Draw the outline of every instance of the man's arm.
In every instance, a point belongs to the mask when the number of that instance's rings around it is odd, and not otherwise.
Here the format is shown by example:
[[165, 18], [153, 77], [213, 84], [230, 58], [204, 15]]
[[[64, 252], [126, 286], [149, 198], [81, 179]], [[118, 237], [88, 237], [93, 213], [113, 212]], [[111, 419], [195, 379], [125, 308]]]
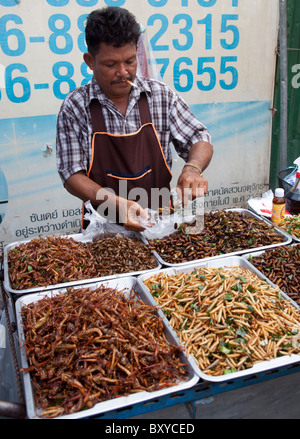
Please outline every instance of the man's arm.
[[207, 142], [198, 142], [192, 146], [191, 150], [190, 150], [187, 163], [196, 166], [184, 166], [178, 180], [176, 189], [179, 196], [182, 199], [183, 207], [186, 207], [190, 190], [191, 190], [192, 199], [194, 199], [198, 196], [204, 195], [208, 189], [208, 181], [202, 176], [200, 171], [204, 171], [210, 163], [213, 155], [213, 148], [211, 144]]
[[139, 215], [143, 219], [147, 220], [148, 216], [147, 212], [141, 208], [139, 204], [135, 202], [118, 196], [107, 190], [106, 190], [85, 175], [84, 171], [79, 171], [68, 178], [65, 183], [65, 187], [68, 192], [82, 200], [84, 202], [90, 200], [93, 206], [98, 206], [105, 202], [110, 209], [116, 209], [119, 213], [120, 217], [124, 223], [124, 227], [128, 230], [138, 231], [142, 231], [145, 229], [140, 224], [138, 220]]

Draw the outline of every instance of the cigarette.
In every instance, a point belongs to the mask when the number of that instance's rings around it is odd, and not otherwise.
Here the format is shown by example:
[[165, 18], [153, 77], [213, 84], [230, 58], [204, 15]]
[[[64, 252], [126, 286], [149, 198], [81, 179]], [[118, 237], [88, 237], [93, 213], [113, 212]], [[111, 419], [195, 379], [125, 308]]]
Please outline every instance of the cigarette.
[[130, 81], [128, 80], [125, 81], [132, 86], [137, 88], [137, 85], [136, 85]]

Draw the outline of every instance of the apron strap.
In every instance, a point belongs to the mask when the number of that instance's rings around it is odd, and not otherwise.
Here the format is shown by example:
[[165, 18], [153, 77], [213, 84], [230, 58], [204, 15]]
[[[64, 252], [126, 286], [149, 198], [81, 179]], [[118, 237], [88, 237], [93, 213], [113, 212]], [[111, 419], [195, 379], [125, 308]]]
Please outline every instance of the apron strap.
[[103, 115], [101, 105], [98, 100], [99, 99], [92, 99], [90, 105], [90, 110], [92, 122], [93, 132], [106, 132], [106, 129]]
[[[90, 105], [90, 110], [92, 122], [93, 132], [106, 132], [106, 128], [102, 111], [101, 103], [97, 99], [92, 99]], [[146, 93], [144, 92], [140, 94], [140, 98], [138, 102], [141, 120], [141, 124], [144, 125], [151, 122], [151, 117], [148, 103]]]
[[145, 92], [143, 92], [142, 94], [141, 92], [140, 98], [138, 102], [139, 106], [141, 121], [142, 125], [144, 125], [152, 122], [151, 113], [150, 115], [149, 105], [147, 100], [147, 96]]

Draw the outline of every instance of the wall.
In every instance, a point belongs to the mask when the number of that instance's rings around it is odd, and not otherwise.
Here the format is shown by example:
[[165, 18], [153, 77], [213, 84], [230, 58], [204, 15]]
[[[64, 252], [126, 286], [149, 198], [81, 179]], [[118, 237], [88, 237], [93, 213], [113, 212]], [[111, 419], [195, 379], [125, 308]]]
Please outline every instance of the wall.
[[[90, 74], [81, 58], [85, 50], [84, 35], [84, 21], [87, 14], [96, 8], [109, 5], [126, 7], [134, 13], [141, 24], [146, 28], [145, 39], [149, 41], [152, 54], [157, 63], [157, 71], [165, 81], [186, 99], [196, 115], [209, 129], [213, 138], [215, 153], [212, 163], [205, 174], [209, 181], [209, 192], [204, 202], [207, 210], [244, 206], [247, 199], [268, 189], [270, 158], [271, 115], [278, 30], [278, 3], [273, 0], [44, 0], [0, 0], [0, 242], [17, 241], [39, 235], [60, 234], [79, 230], [82, 204], [63, 189], [56, 171], [55, 154], [56, 116], [63, 99], [70, 90], [90, 80]], [[173, 167], [173, 187], [183, 164], [174, 152]]]
[[[291, 166], [296, 159], [300, 156], [300, 114], [299, 110], [300, 106], [300, 3], [296, 0], [287, 0], [287, 46], [288, 50], [287, 54], [288, 88], [288, 99], [287, 152], [287, 166]], [[283, 170], [280, 166], [280, 113], [281, 109], [280, 104], [280, 55], [277, 61], [277, 70], [275, 86], [274, 107], [276, 111], [274, 115], [273, 128], [270, 181], [271, 186], [274, 190], [278, 185], [277, 173]]]

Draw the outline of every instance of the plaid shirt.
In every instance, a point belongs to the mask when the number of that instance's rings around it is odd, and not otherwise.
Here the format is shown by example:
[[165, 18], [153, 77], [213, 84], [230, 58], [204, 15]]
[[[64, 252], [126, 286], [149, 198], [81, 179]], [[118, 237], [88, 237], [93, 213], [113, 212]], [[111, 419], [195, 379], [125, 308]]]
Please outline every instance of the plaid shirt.
[[135, 82], [138, 88], [132, 87], [127, 110], [125, 118], [112, 102], [100, 89], [93, 77], [90, 86], [84, 85], [71, 92], [64, 101], [58, 114], [56, 151], [57, 159], [57, 168], [63, 183], [72, 175], [81, 170], [88, 171], [92, 153], [92, 138], [93, 134], [89, 106], [91, 99], [96, 98], [101, 102], [106, 131], [112, 134], [129, 134], [137, 131], [141, 125], [139, 110], [137, 103], [141, 92], [146, 91], [152, 122], [156, 130], [168, 165], [171, 170], [172, 163], [172, 155], [169, 142], [172, 142], [179, 156], [187, 161], [190, 147], [199, 141], [205, 141], [211, 143], [211, 137], [206, 128], [196, 119], [187, 105], [179, 95], [170, 89], [167, 85], [155, 80], [137, 76]]

